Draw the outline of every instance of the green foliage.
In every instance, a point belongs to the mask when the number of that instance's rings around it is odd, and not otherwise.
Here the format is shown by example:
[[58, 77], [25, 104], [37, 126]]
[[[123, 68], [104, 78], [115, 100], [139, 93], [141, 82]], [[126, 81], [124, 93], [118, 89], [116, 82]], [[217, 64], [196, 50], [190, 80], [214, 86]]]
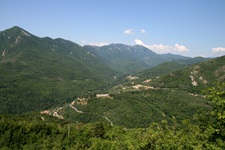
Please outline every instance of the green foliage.
[[[200, 126], [192, 124], [189, 120], [185, 120], [180, 124], [177, 123], [175, 117], [170, 124], [167, 120], [162, 120], [161, 123], [152, 123], [149, 127], [145, 128], [126, 129], [119, 126], [111, 126], [102, 122], [98, 122], [90, 124], [70, 124], [63, 122], [59, 122], [44, 115], [41, 116], [33, 114], [31, 119], [26, 119], [26, 117], [13, 117], [0, 115], [0, 149], [76, 149], [103, 149], [129, 149], [133, 150], [162, 149], [167, 149], [171, 150], [178, 149], [188, 149], [193, 150], [206, 149], [224, 149], [225, 144], [223, 140], [218, 141], [209, 141], [211, 135], [205, 132], [203, 132]], [[46, 119], [45, 122], [39, 118], [42, 117]]]
[[204, 91], [205, 94], [206, 92], [206, 98], [210, 100], [211, 103], [210, 104], [212, 108], [211, 110], [205, 113], [198, 116], [201, 124], [202, 130], [206, 133], [208, 133], [210, 138], [209, 139], [210, 142], [216, 142], [218, 146], [219, 146], [223, 145], [223, 149], [224, 147], [225, 149], [225, 145], [224, 145], [223, 144], [225, 140], [225, 83], [218, 83]]
[[[172, 149], [170, 150], [179, 149], [203, 149], [203, 145], [204, 141], [201, 141], [198, 137], [200, 133], [198, 127], [194, 125], [191, 125], [188, 120], [185, 120], [182, 125], [183, 126], [178, 126], [176, 122], [172, 122], [175, 124], [169, 126], [167, 120], [163, 120], [161, 124], [161, 125], [156, 123], [152, 124], [147, 130], [141, 138], [143, 143], [143, 149]], [[182, 129], [179, 128], [182, 127]]]
[[[139, 150], [156, 149], [167, 149], [171, 150], [178, 149], [186, 149], [195, 150], [203, 149], [221, 150], [225, 148], [224, 140], [224, 112], [225, 84], [222, 83], [206, 90], [207, 96], [206, 96], [211, 102], [212, 109], [207, 112], [209, 113], [201, 113], [197, 118], [196, 123], [192, 123], [190, 120], [186, 119], [180, 122], [179, 123], [175, 117], [162, 119], [159, 123], [150, 123], [149, 127], [141, 128], [135, 128], [129, 129], [118, 126], [112, 126], [108, 123], [100, 122], [96, 122], [89, 124], [75, 123], [77, 124], [68, 123], [58, 120], [47, 115], [43, 115], [35, 113], [16, 116], [8, 116], [0, 115], [0, 149], [80, 149], [129, 149], [134, 150], [141, 149]], [[107, 99], [101, 99], [102, 103]], [[133, 92], [134, 96], [138, 92]]]

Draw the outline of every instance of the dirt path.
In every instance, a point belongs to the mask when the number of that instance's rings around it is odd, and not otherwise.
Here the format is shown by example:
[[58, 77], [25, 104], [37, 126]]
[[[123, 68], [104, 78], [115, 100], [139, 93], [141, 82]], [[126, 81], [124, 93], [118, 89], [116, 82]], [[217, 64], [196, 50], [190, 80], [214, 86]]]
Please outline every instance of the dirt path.
[[83, 111], [80, 111], [76, 109], [73, 105], [74, 105], [75, 101], [73, 101], [70, 105], [71, 108], [75, 110], [75, 111], [79, 113], [83, 113]]
[[100, 115], [96, 113], [85, 112], [78, 110], [77, 109], [77, 108], [73, 106], [75, 102], [74, 100], [70, 105], [70, 107], [74, 110], [79, 113], [85, 113], [94, 114], [105, 119], [109, 122], [112, 127], [113, 125], [112, 121], [105, 116]]
[[110, 121], [110, 125], [113, 126], [113, 125], [112, 121], [107, 118], [106, 116], [101, 116], [104, 117], [109, 123]]

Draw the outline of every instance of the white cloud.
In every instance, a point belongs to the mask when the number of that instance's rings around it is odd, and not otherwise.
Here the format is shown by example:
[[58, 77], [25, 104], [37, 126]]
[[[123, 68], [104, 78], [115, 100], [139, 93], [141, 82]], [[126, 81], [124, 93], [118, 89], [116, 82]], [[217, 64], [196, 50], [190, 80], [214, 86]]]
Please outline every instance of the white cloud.
[[133, 29], [128, 29], [124, 31], [124, 34], [133, 34], [135, 33], [131, 30]]
[[145, 34], [147, 32], [143, 29], [142, 29], [139, 31], [143, 34]]
[[225, 48], [221, 47], [216, 47], [218, 48], [212, 48], [212, 52], [215, 53], [221, 53], [225, 52]]
[[160, 44], [159, 45], [155, 44], [153, 45], [149, 45], [148, 48], [158, 53], [169, 53], [173, 51], [173, 48], [171, 46]]
[[187, 50], [189, 49], [185, 47], [185, 46], [177, 44], [174, 44], [174, 46], [170, 46], [161, 44], [156, 45], [158, 44], [148, 45], [144, 44], [141, 40], [137, 39], [135, 39], [135, 44], [141, 45], [146, 47], [150, 49], [151, 50], [155, 51], [157, 53], [161, 53], [159, 54], [166, 53], [181, 53], [189, 51]]
[[85, 40], [82, 40], [80, 41], [81, 45], [85, 45], [89, 43]]
[[140, 45], [145, 46], [145, 45], [141, 40], [135, 39], [135, 44], [136, 44]]
[[108, 43], [89, 43], [89, 45], [95, 46], [99, 46], [100, 47], [106, 45], [108, 45]]
[[174, 47], [175, 47], [175, 51], [182, 52], [187, 52], [188, 50], [185, 46], [177, 44], [175, 44]]
[[108, 43], [99, 42], [97, 43], [91, 43], [84, 40], [81, 40], [81, 44], [84, 45], [88, 45], [97, 46], [101, 47], [100, 46], [108, 45]]

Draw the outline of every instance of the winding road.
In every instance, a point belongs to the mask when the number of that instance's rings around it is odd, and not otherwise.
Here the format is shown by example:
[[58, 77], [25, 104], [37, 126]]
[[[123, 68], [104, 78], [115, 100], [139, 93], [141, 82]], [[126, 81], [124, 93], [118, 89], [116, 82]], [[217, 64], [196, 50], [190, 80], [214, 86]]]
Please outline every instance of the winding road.
[[94, 114], [105, 119], [109, 122], [112, 127], [113, 125], [112, 121], [105, 116], [100, 115], [96, 113], [85, 112], [78, 110], [76, 107], [72, 106], [76, 103], [75, 102], [74, 100], [70, 105], [70, 107], [78, 113], [85, 113]]

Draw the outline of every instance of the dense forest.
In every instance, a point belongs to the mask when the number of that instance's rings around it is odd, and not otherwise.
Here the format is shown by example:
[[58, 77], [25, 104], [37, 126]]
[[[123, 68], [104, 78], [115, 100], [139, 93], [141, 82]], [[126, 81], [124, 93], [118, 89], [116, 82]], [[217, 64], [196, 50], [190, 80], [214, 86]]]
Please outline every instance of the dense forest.
[[151, 123], [147, 128], [135, 128], [129, 129], [119, 126], [112, 126], [106, 123], [98, 122], [87, 124], [78, 123], [74, 124], [54, 118], [50, 116], [33, 113], [34, 114], [25, 114], [16, 116], [4, 115], [0, 115], [0, 131], [1, 135], [0, 140], [0, 149], [77, 149], [152, 149], [221, 149], [225, 149], [224, 139], [225, 141], [225, 83], [219, 83], [205, 90], [204, 91], [209, 102], [211, 109], [193, 116], [195, 123], [191, 123], [191, 121], [186, 119], [179, 123], [177, 122], [175, 116], [171, 122], [165, 118], [158, 123]]

